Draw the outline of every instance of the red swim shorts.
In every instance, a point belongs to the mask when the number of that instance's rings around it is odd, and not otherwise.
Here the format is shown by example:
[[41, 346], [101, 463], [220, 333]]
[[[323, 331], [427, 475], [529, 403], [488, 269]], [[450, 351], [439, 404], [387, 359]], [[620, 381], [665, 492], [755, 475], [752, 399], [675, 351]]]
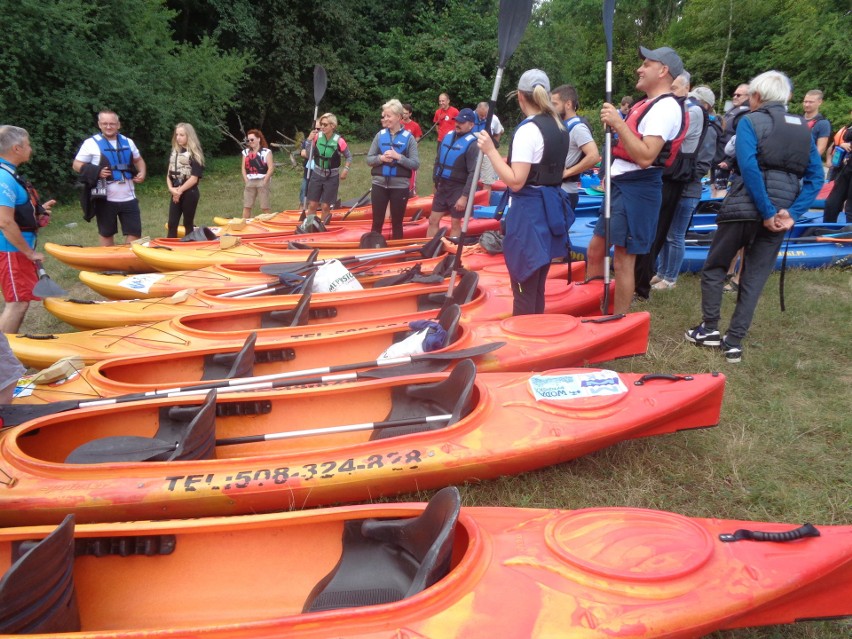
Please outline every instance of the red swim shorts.
[[19, 302], [34, 301], [41, 299], [32, 295], [32, 290], [38, 280], [34, 263], [20, 252], [0, 252], [0, 287], [6, 302]]

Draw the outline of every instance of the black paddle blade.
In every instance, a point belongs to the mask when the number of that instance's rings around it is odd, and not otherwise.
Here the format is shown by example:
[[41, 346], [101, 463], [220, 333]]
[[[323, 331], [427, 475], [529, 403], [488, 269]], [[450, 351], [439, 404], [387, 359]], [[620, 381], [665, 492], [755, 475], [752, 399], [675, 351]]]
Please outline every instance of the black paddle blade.
[[381, 367], [359, 372], [357, 377], [362, 378], [382, 379], [407, 375], [422, 374], [445, 371], [451, 363], [447, 360], [417, 360], [407, 364], [402, 364], [394, 366]]
[[603, 23], [605, 35], [607, 55], [607, 60], [612, 60], [613, 40], [613, 26], [615, 7], [615, 0], [603, 0]]
[[420, 250], [421, 255], [425, 258], [433, 258], [440, 254], [443, 246], [442, 243], [442, 238], [446, 235], [447, 229], [443, 227], [441, 227], [432, 239], [424, 245]]
[[498, 68], [505, 68], [506, 64], [522, 38], [530, 18], [532, 7], [532, 0], [501, 0], [499, 9], [498, 26], [498, 41], [499, 53]]
[[17, 426], [33, 419], [45, 416], [73, 410], [79, 407], [80, 402], [76, 400], [64, 400], [66, 401], [52, 402], [41, 404], [8, 404], [0, 405], [0, 420], [2, 420], [2, 428]]
[[327, 76], [324, 67], [320, 65], [315, 65], [314, 70], [314, 91], [315, 105], [318, 105], [322, 99], [326, 91], [327, 85]]

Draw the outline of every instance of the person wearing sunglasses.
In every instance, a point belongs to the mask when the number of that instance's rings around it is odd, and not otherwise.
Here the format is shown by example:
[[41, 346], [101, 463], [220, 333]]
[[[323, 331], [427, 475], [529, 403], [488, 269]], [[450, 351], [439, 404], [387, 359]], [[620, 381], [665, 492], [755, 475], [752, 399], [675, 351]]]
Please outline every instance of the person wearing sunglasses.
[[274, 170], [273, 154], [262, 132], [257, 129], [250, 129], [247, 133], [246, 139], [247, 147], [242, 152], [243, 161], [241, 167], [242, 177], [244, 182], [243, 213], [243, 218], [250, 218], [255, 202], [259, 199], [261, 211], [265, 214], [271, 213], [270, 200], [270, 183]]
[[337, 201], [340, 181], [348, 177], [352, 161], [352, 153], [343, 137], [336, 132], [338, 121], [333, 113], [325, 113], [320, 118], [320, 129], [314, 140], [313, 150], [310, 155], [313, 165], [309, 170], [309, 178], [306, 192], [307, 204], [307, 221], [309, 225], [321, 205], [324, 216], [329, 214], [331, 208]]

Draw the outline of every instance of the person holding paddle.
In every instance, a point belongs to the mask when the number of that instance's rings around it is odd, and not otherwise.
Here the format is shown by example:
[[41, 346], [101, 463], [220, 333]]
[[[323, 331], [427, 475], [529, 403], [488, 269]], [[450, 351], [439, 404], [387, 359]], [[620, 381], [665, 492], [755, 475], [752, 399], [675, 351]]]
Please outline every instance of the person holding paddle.
[[381, 120], [383, 127], [374, 137], [366, 159], [368, 165], [372, 167], [372, 188], [371, 193], [372, 215], [372, 232], [381, 234], [387, 209], [390, 205], [392, 229], [392, 239], [403, 239], [403, 221], [409, 196], [410, 179], [413, 172], [419, 168], [419, 156], [417, 143], [413, 135], [402, 126], [403, 106], [399, 100], [393, 99], [383, 105]]
[[307, 211], [307, 221], [311, 221], [320, 205], [324, 215], [328, 215], [332, 206], [337, 202], [339, 183], [348, 177], [352, 161], [352, 154], [345, 140], [336, 131], [338, 124], [337, 117], [331, 113], [325, 113], [319, 119], [320, 131], [314, 139], [314, 147], [311, 156], [314, 164], [311, 169], [306, 194], [308, 202]]
[[36, 249], [36, 234], [39, 228], [47, 224], [55, 199], [40, 205], [36, 190], [18, 174], [17, 170], [20, 165], [30, 160], [32, 153], [29, 135], [26, 130], [15, 126], [0, 126], [0, 233], [0, 282], [6, 303], [0, 318], [0, 333], [17, 333], [22, 323], [31, 301], [40, 299], [32, 292], [38, 281], [36, 263], [44, 259], [44, 255]]
[[509, 152], [508, 162], [501, 157], [489, 133], [484, 130], [476, 134], [480, 150], [491, 162], [498, 176], [508, 187], [510, 209], [506, 217], [506, 233], [503, 246], [514, 298], [513, 315], [544, 313], [545, 284], [552, 259], [563, 256], [567, 253], [568, 231], [575, 218], [566, 192], [561, 189], [563, 168], [569, 147], [569, 134], [551, 104], [550, 82], [546, 74], [538, 69], [530, 69], [521, 76], [516, 93], [520, 109], [526, 117], [517, 128]]

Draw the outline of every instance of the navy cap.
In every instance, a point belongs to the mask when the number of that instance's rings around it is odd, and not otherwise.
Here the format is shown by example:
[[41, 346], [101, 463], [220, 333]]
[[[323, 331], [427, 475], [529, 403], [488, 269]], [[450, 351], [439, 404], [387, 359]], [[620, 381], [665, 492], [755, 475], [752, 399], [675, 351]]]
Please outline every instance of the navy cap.
[[475, 113], [472, 109], [468, 108], [462, 108], [454, 119], [458, 122], [470, 122], [472, 123], [476, 121]]

